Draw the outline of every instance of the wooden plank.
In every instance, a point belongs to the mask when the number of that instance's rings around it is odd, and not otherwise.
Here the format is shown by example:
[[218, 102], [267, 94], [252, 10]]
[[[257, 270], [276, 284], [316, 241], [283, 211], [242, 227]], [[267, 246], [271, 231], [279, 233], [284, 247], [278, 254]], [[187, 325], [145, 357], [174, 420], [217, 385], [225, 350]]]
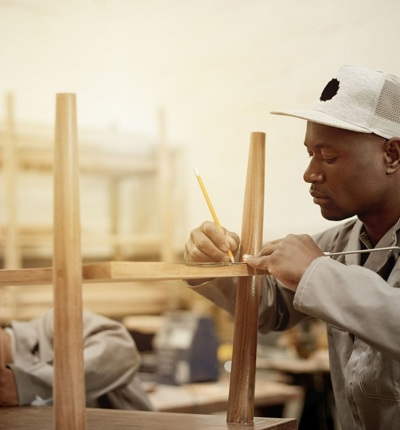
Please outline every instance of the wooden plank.
[[29, 285], [52, 284], [52, 275], [53, 271], [52, 268], [27, 268], [25, 269], [4, 269], [0, 270], [0, 285]]
[[[113, 261], [98, 263], [86, 264], [82, 266], [82, 272], [83, 282], [87, 283], [96, 282], [120, 282], [154, 280], [177, 280], [211, 278], [238, 277], [244, 277], [269, 274], [264, 271], [257, 271], [243, 263], [188, 264], [184, 263], [150, 262], [141, 262]], [[52, 279], [53, 269], [50, 267], [44, 268], [4, 269], [0, 270], [0, 286], [5, 285], [33, 285], [48, 284], [52, 283]]]
[[[228, 423], [252, 423], [254, 415], [254, 401], [257, 345], [259, 297], [259, 286], [260, 278], [256, 276], [239, 277], [236, 300], [233, 346], [232, 364], [227, 419]], [[261, 249], [263, 230], [265, 143], [265, 133], [253, 132], [251, 136], [248, 163], [244, 205], [243, 210], [240, 261], [244, 254], [254, 255]]]
[[84, 280], [107, 280], [124, 281], [135, 280], [139, 281], [144, 280], [192, 279], [246, 276], [254, 275], [255, 270], [244, 263], [222, 263], [200, 264], [177, 263], [159, 262], [109, 262], [84, 266]]
[[[242, 425], [226, 423], [224, 415], [207, 415], [178, 413], [156, 412], [125, 411], [121, 410], [87, 409], [88, 430], [188, 430], [286, 430], [297, 430], [296, 420], [280, 418], [255, 418], [253, 424]], [[0, 415], [0, 428], [10, 430], [53, 430], [52, 407], [15, 407], [13, 408], [2, 408]]]
[[[130, 315], [162, 315], [167, 310], [169, 289], [165, 283], [168, 283], [178, 291], [185, 295], [187, 288], [182, 281], [146, 281], [144, 282], [129, 282], [95, 283], [85, 284], [83, 290], [83, 305], [86, 309], [111, 318], [120, 319]], [[52, 285], [17, 285], [0, 287], [0, 324], [8, 323], [12, 320], [29, 320], [47, 311], [53, 305], [53, 298]]]
[[12, 94], [7, 94], [6, 101], [6, 121], [7, 129], [4, 135], [4, 144], [3, 144], [5, 172], [4, 173], [6, 219], [5, 238], [4, 261], [5, 268], [12, 269], [21, 267], [21, 256], [19, 239], [20, 237], [18, 229], [18, 201], [17, 197], [18, 191], [18, 158], [16, 148], [14, 109], [14, 102]]
[[[144, 156], [128, 154], [121, 155], [100, 153], [102, 152], [94, 153], [89, 154], [83, 153], [80, 154], [80, 161], [79, 170], [82, 172], [102, 175], [115, 176], [131, 176], [147, 174], [154, 174], [157, 170], [157, 165], [156, 160]], [[28, 149], [28, 148], [17, 150], [18, 158], [18, 166], [22, 169], [29, 170], [53, 171], [54, 159], [52, 151]], [[0, 168], [6, 163], [4, 157], [0, 153]]]
[[74, 94], [57, 94], [56, 103], [56, 122], [54, 172], [54, 247], [53, 270], [54, 300], [54, 378], [53, 393], [56, 430], [86, 430], [86, 400], [84, 370], [83, 347], [82, 265], [80, 243], [79, 182], [76, 107], [76, 99]]

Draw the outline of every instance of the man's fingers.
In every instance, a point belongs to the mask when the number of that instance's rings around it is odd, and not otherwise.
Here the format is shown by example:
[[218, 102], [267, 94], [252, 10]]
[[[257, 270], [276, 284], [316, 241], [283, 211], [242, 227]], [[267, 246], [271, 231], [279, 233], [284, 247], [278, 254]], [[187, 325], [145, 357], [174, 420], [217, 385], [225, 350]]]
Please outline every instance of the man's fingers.
[[226, 237], [223, 230], [218, 226], [211, 222], [206, 222], [191, 232], [190, 238], [185, 247], [185, 260], [194, 262], [229, 261], [229, 257], [227, 253], [230, 248], [230, 243]]
[[258, 256], [260, 255], [253, 256], [246, 254], [244, 255], [243, 256], [243, 261], [250, 266], [254, 268], [265, 270], [267, 270], [265, 256]]
[[212, 222], [204, 222], [201, 227], [206, 237], [210, 239], [217, 248], [226, 253], [230, 248], [230, 244], [228, 239], [225, 233], [226, 231], [225, 229]]

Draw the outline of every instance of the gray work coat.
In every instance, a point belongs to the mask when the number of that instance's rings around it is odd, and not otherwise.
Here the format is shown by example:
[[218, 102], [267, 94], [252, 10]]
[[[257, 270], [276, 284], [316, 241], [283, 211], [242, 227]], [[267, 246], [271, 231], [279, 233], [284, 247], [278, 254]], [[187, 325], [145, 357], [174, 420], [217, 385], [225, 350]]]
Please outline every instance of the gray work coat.
[[[338, 418], [342, 430], [398, 430], [400, 425], [400, 264], [397, 251], [382, 251], [369, 254], [361, 267], [361, 254], [354, 254], [332, 258], [326, 257], [316, 258], [305, 272], [295, 293], [285, 287], [270, 276], [264, 276], [261, 288], [259, 330], [264, 333], [274, 330], [283, 330], [292, 326], [308, 315], [325, 321], [327, 325], [331, 376]], [[359, 220], [353, 220], [330, 229], [314, 238], [323, 251], [338, 251], [360, 249], [361, 243], [368, 247], [368, 239], [363, 231], [362, 224]], [[236, 291], [230, 279], [212, 281], [192, 288], [234, 315]], [[377, 247], [399, 245], [399, 235], [400, 221], [378, 242]], [[390, 255], [394, 255], [394, 261], [383, 278], [379, 273], [384, 273]]]
[[[140, 357], [133, 339], [122, 324], [91, 312], [84, 311], [83, 318], [84, 363], [85, 369], [86, 401], [87, 407], [103, 407], [121, 409], [152, 410], [153, 408], [141, 384], [137, 374], [140, 363]], [[53, 377], [53, 312], [50, 310], [39, 317], [27, 322], [13, 321], [11, 327], [6, 330], [11, 334], [13, 354], [13, 363], [9, 366], [15, 375], [20, 405], [43, 405], [52, 403]]]

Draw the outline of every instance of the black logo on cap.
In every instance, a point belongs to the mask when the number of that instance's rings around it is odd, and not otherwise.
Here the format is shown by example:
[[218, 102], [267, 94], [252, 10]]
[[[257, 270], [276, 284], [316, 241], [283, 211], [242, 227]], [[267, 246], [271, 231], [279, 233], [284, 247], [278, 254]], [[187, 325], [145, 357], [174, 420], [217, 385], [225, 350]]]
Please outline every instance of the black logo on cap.
[[339, 81], [335, 78], [334, 78], [327, 84], [321, 94], [320, 99], [322, 101], [327, 101], [332, 99], [337, 93], [340, 85], [339, 86]]

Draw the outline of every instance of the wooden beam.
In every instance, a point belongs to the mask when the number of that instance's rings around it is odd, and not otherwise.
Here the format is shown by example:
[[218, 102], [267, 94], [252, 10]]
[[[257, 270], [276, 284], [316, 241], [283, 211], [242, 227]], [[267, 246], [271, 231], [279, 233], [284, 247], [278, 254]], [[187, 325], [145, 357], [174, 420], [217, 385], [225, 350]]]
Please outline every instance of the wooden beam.
[[[126, 155], [94, 153], [80, 153], [80, 171], [86, 173], [119, 177], [124, 176], [135, 176], [153, 174], [157, 169], [157, 165], [155, 161], [148, 157], [138, 155], [124, 154]], [[28, 148], [22, 148], [17, 151], [18, 160], [17, 164], [21, 170], [32, 170], [51, 171], [54, 166], [53, 164], [54, 160], [52, 151], [40, 150], [40, 151]], [[4, 166], [6, 162], [3, 154], [0, 154], [0, 167]]]
[[56, 119], [54, 165], [54, 247], [53, 270], [54, 300], [54, 381], [53, 392], [56, 430], [86, 430], [86, 403], [83, 350], [82, 280], [80, 234], [79, 192], [79, 179], [76, 108], [76, 99], [74, 94], [57, 94], [56, 103]]
[[[233, 347], [231, 375], [227, 419], [227, 423], [253, 424], [254, 415], [254, 400], [257, 338], [258, 325], [259, 291], [260, 277], [256, 276], [239, 277], [236, 300]], [[242, 224], [240, 261], [244, 254], [255, 255], [262, 247], [264, 199], [265, 155], [265, 134], [260, 132], [253, 132], [251, 135], [244, 202]]]
[[4, 266], [8, 269], [14, 269], [22, 266], [22, 259], [20, 249], [18, 225], [18, 166], [17, 143], [15, 135], [14, 100], [13, 96], [10, 92], [6, 97], [6, 130], [4, 134], [3, 150], [4, 152], [4, 175], [6, 219], [5, 237], [4, 258]]
[[[171, 263], [161, 262], [139, 262], [114, 261], [108, 262], [86, 264], [82, 266], [82, 282], [87, 283], [120, 282], [151, 280], [155, 281], [160, 280], [177, 280], [234, 277], [244, 277], [269, 274], [267, 272], [257, 271], [243, 263], [199, 264]], [[11, 270], [0, 270], [0, 286], [15, 285], [31, 285], [52, 284], [53, 270], [51, 267], [43, 268], [30, 268]]]

